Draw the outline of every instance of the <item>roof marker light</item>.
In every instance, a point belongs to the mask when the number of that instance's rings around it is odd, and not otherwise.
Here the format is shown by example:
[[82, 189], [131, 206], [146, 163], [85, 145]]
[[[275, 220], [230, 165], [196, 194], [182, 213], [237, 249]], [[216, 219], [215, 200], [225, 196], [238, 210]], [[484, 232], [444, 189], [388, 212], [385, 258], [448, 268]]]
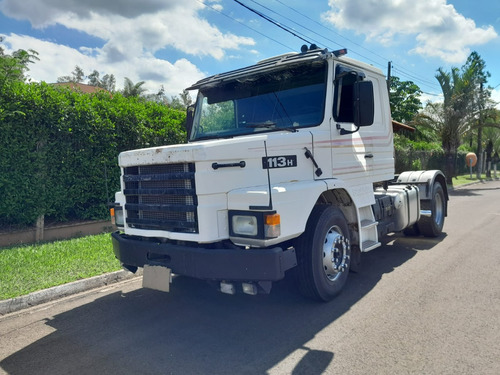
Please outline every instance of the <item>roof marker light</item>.
[[331, 52], [333, 53], [335, 57], [339, 57], [343, 56], [347, 54], [347, 49], [345, 48], [343, 49], [338, 50]]

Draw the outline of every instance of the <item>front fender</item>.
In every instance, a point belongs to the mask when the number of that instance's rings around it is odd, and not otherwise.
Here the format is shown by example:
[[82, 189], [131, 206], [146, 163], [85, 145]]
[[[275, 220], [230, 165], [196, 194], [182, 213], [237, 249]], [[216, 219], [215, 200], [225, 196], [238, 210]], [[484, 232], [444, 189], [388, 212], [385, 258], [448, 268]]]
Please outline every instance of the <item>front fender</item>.
[[[263, 241], [262, 246], [269, 246], [297, 237], [304, 232], [308, 218], [318, 198], [323, 192], [327, 190], [327, 184], [323, 181], [300, 181], [296, 182], [290, 182], [272, 186], [272, 197], [271, 206], [267, 211], [274, 210], [281, 216], [281, 236], [276, 239]], [[265, 207], [270, 205], [269, 192], [269, 187], [266, 185], [252, 187], [233, 190], [228, 193], [228, 209], [233, 210], [252, 211], [251, 206], [255, 211], [255, 205], [261, 211], [260, 207]]]

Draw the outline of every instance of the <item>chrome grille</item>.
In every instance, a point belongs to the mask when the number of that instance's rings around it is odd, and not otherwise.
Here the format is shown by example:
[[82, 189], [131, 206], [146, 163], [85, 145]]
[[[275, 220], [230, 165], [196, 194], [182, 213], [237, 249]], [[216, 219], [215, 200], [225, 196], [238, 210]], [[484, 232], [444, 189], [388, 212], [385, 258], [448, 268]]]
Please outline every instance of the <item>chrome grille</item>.
[[198, 233], [197, 206], [195, 183], [195, 169], [193, 163], [180, 163], [176, 164], [166, 164], [128, 167], [124, 168], [123, 180], [125, 185], [124, 193], [126, 200], [127, 223], [129, 227], [141, 229], [158, 230], [187, 233]]

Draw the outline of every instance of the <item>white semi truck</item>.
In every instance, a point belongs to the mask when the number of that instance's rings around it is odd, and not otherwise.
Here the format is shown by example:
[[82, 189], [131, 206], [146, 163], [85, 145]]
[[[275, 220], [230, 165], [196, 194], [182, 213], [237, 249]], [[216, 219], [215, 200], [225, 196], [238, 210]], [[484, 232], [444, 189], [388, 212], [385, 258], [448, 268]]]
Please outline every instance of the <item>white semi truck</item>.
[[118, 155], [121, 172], [121, 191], [116, 193], [114, 210], [118, 231], [112, 234], [114, 253], [125, 268], [133, 272], [144, 266], [144, 285], [167, 290], [174, 274], [189, 276], [213, 282], [224, 293], [269, 293], [273, 282], [284, 278], [287, 273], [296, 280], [300, 292], [311, 298], [329, 302], [340, 291], [348, 278], [349, 270], [357, 267], [361, 254], [381, 246], [380, 237], [399, 231], [433, 237], [441, 234], [447, 210], [448, 193], [444, 175], [439, 171], [408, 171], [395, 176], [394, 162], [393, 131], [386, 79], [379, 69], [344, 56], [345, 50], [332, 52], [304, 47], [301, 53], [291, 53], [271, 58], [245, 68], [211, 76], [196, 83], [189, 89], [198, 91], [196, 105], [188, 110], [187, 123], [188, 143], [128, 151]]

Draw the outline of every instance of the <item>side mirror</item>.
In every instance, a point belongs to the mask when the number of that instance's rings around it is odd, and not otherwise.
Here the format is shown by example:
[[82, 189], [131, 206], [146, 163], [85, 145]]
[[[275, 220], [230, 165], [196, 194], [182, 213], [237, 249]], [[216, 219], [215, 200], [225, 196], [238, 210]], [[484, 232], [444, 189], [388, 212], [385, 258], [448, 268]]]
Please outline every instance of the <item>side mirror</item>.
[[193, 125], [194, 119], [195, 106], [193, 105], [191, 105], [187, 107], [186, 116], [186, 124], [187, 138], [189, 139], [190, 137]]
[[368, 126], [373, 124], [374, 120], [374, 100], [373, 83], [369, 81], [354, 82], [354, 101], [353, 105], [354, 125], [358, 127]]

